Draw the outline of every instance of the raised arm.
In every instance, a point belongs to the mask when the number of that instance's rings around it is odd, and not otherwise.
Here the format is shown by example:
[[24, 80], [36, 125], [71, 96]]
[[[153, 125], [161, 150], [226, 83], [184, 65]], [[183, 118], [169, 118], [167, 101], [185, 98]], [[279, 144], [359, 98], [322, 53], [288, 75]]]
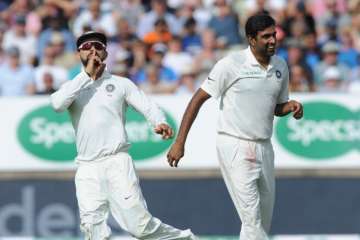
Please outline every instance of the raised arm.
[[89, 61], [84, 70], [79, 74], [72, 80], [63, 84], [59, 90], [51, 95], [51, 102], [53, 107], [56, 112], [61, 112], [68, 108], [73, 102], [77, 97], [82, 90], [92, 84], [93, 82], [91, 78], [95, 80], [99, 79], [105, 68], [105, 63], [103, 63], [99, 56], [97, 56], [95, 52], [92, 52], [89, 57]]
[[92, 82], [90, 78], [85, 72], [81, 72], [76, 78], [72, 80], [67, 82], [60, 87], [60, 89], [51, 95], [51, 104], [55, 111], [60, 112], [61, 112], [67, 109], [73, 102], [77, 97], [82, 89], [83, 89], [90, 85]]
[[169, 165], [172, 167], [177, 167], [180, 160], [184, 155], [184, 148], [187, 136], [190, 129], [201, 107], [205, 101], [211, 97], [209, 94], [200, 88], [194, 95], [188, 105], [183, 116], [178, 134], [176, 139], [170, 150], [167, 155]]

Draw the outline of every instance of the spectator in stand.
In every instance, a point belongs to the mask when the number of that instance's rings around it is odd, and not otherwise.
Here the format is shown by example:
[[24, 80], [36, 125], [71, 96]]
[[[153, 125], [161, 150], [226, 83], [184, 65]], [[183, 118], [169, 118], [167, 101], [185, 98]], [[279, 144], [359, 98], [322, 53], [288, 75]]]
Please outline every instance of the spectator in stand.
[[42, 4], [37, 8], [37, 13], [41, 19], [42, 31], [48, 28], [52, 28], [52, 21], [55, 17], [57, 20], [57, 24], [59, 29], [65, 29], [69, 30], [69, 25], [70, 19], [72, 19], [76, 16], [78, 9], [78, 3], [74, 1], [66, 0], [44, 0]]
[[133, 29], [129, 24], [129, 22], [124, 18], [119, 17], [116, 22], [117, 31], [116, 35], [109, 39], [110, 44], [115, 43], [119, 45], [122, 48], [129, 51], [131, 48], [132, 42], [137, 39]]
[[[142, 0], [120, 0], [122, 1], [116, 0], [110, 0], [112, 3], [112, 9], [114, 9], [114, 14], [118, 14], [117, 18], [119, 18], [123, 19], [128, 23], [129, 27], [131, 30], [131, 32], [135, 33], [138, 25], [139, 23], [139, 17], [143, 15], [145, 10], [143, 5], [141, 4]], [[118, 30], [118, 34], [120, 33]]]
[[311, 92], [315, 91], [315, 87], [312, 83], [311, 79], [309, 79], [305, 69], [300, 65], [293, 65], [289, 67], [291, 68], [290, 69], [289, 88], [290, 92]]
[[[106, 60], [107, 64], [107, 66], [112, 72], [112, 67], [115, 65], [116, 57], [121, 55], [126, 56], [124, 55], [128, 56], [129, 62], [132, 58], [132, 54], [131, 52], [133, 43], [137, 40], [136, 36], [133, 31], [126, 19], [122, 18], [118, 18], [117, 23], [117, 35], [110, 39], [109, 40], [107, 47], [108, 51], [108, 56]], [[126, 66], [130, 67], [130, 63]]]
[[201, 49], [199, 53], [197, 53], [193, 59], [193, 70], [197, 75], [199, 80], [203, 81], [208, 75], [209, 72], [216, 62], [223, 56], [223, 52], [220, 50], [216, 48], [216, 39], [215, 34], [212, 30], [208, 29], [202, 32], [202, 44], [203, 48]]
[[[178, 19], [181, 19], [182, 23], [183, 24], [184, 24], [187, 19], [192, 18], [195, 10], [195, 8], [194, 4], [189, 4], [189, 1], [184, 1], [178, 5], [176, 8], [170, 8], [172, 12], [173, 12]], [[168, 4], [169, 6], [169, 2], [168, 0]], [[193, 0], [189, 0], [191, 1]], [[183, 27], [185, 26], [181, 26]]]
[[154, 24], [154, 30], [149, 32], [144, 35], [143, 41], [150, 47], [154, 44], [157, 43], [167, 43], [172, 39], [172, 35], [170, 31], [167, 23], [165, 19], [164, 18], [160, 18], [156, 20]]
[[23, 16], [26, 18], [25, 31], [29, 34], [34, 35], [32, 36], [37, 36], [41, 30], [41, 20], [35, 8], [35, 1], [27, 0], [15, 0], [13, 1], [8, 1], [12, 3], [7, 7], [7, 8], [2, 11], [1, 10], [0, 17], [1, 18], [10, 25], [12, 25], [14, 21], [15, 21], [17, 16]]
[[75, 44], [75, 40], [73, 35], [71, 31], [65, 27], [63, 25], [61, 18], [60, 19], [57, 15], [49, 17], [48, 21], [49, 27], [40, 33], [37, 49], [37, 56], [40, 62], [42, 61], [41, 57], [45, 55], [44, 54], [43, 52], [46, 47], [51, 40], [52, 37], [54, 32], [59, 33], [61, 33], [65, 43], [65, 51], [70, 52], [75, 52], [76, 48]]
[[313, 72], [315, 71], [315, 67], [317, 66], [320, 61], [320, 57], [321, 53], [319, 45], [317, 43], [316, 33], [308, 32], [306, 32], [304, 38], [303, 37], [304, 47], [305, 53], [304, 54], [305, 62], [308, 64], [312, 71]]
[[350, 1], [349, 6], [350, 4], [351, 22], [352, 36], [354, 40], [354, 45], [358, 52], [360, 52], [360, 13], [359, 15], [360, 9], [360, 1], [358, 0], [353, 0], [355, 1]]
[[[161, 43], [156, 43], [158, 44], [154, 44], [151, 50], [150, 54], [150, 66], [155, 66], [160, 79], [164, 82], [166, 82], [172, 85], [174, 85], [178, 78], [177, 75], [174, 70], [170, 67], [163, 64], [164, 62], [164, 56], [166, 53], [167, 49], [166, 45], [165, 45]], [[143, 67], [133, 76], [134, 81], [138, 84], [142, 84], [142, 83], [146, 82], [148, 76], [147, 75], [147, 69]], [[153, 70], [152, 73], [154, 72]]]
[[181, 12], [179, 13], [185, 20], [190, 18], [194, 18], [196, 22], [197, 26], [197, 27], [200, 32], [206, 29], [208, 25], [208, 23], [212, 16], [210, 9], [204, 6], [204, 1], [202, 0], [184, 0], [179, 10]]
[[239, 29], [240, 31], [239, 21], [237, 15], [233, 12], [230, 4], [225, 0], [215, 0], [214, 4], [215, 6], [215, 13], [212, 17], [209, 22], [208, 27], [215, 32], [218, 47], [224, 48], [240, 44], [243, 42], [240, 36]]
[[112, 67], [111, 72], [112, 74], [117, 75], [123, 77], [129, 78], [130, 74], [129, 76], [128, 66], [126, 64], [122, 63], [117, 63]]
[[312, 15], [307, 12], [305, 4], [303, 1], [299, 1], [295, 6], [295, 10], [291, 12], [291, 15], [286, 18], [283, 25], [283, 28], [287, 36], [296, 38], [303, 35], [306, 32], [316, 33], [315, 24], [315, 20], [312, 16]]
[[79, 64], [80, 64], [80, 61], [78, 57], [76, 52], [71, 51], [67, 51], [65, 47], [65, 41], [62, 34], [59, 32], [53, 32], [50, 42], [54, 51], [54, 65], [65, 68], [66, 69], [70, 69]]
[[340, 42], [340, 39], [338, 35], [338, 28], [337, 21], [334, 19], [330, 19], [325, 25], [324, 31], [322, 35], [319, 35], [318, 39], [318, 43], [322, 46], [323, 45], [327, 42], [332, 41], [336, 42]]
[[7, 30], [4, 34], [2, 45], [3, 49], [7, 49], [13, 46], [17, 47], [20, 52], [20, 59], [21, 63], [26, 64], [30, 64], [32, 65], [35, 61], [36, 40], [35, 37], [27, 33], [25, 27], [26, 21], [26, 17], [22, 15], [17, 15], [15, 19], [14, 25], [11, 25], [9, 30]]
[[[325, 77], [325, 73], [331, 66], [331, 69], [336, 69], [336, 76], [336, 80], [341, 81], [345, 81], [349, 77], [350, 73], [349, 69], [343, 64], [339, 63], [338, 60], [338, 55], [340, 48], [338, 43], [329, 41], [322, 48], [323, 60], [316, 66], [315, 71], [315, 81], [316, 83], [319, 87], [319, 89], [324, 89], [323, 87], [328, 85], [324, 83], [326, 79]], [[335, 90], [335, 87], [342, 86], [346, 85], [344, 84], [330, 84], [332, 88], [330, 89]], [[333, 77], [335, 76], [334, 71], [335, 70], [331, 70], [329, 74]], [[335, 81], [329, 81], [332, 83]]]
[[47, 47], [44, 50], [44, 55], [40, 64], [40, 65], [35, 68], [35, 76], [36, 92], [43, 92], [47, 89], [44, 83], [44, 74], [50, 73], [53, 77], [53, 87], [56, 91], [64, 82], [68, 81], [68, 74], [67, 69], [64, 68], [60, 66], [58, 66], [54, 64], [55, 56], [55, 49], [52, 42], [49, 42]]
[[132, 61], [131, 66], [129, 71], [130, 79], [136, 83], [137, 77], [138, 72], [140, 72], [142, 68], [146, 65], [147, 57], [147, 49], [145, 43], [144, 43], [140, 40], [135, 40], [132, 45], [131, 50]]
[[292, 0], [244, 0], [242, 1], [235, 1], [235, 5], [236, 3], [238, 5], [237, 9], [239, 9], [239, 11], [241, 19], [245, 21], [247, 18], [258, 13], [262, 13], [266, 12], [270, 13], [276, 17], [279, 13], [283, 14], [284, 8], [285, 10], [286, 5], [292, 4]]
[[[301, 0], [246, 0], [242, 1], [226, 0], [94, 0], [87, 1], [55, 0], [42, 0], [36, 5], [37, 0], [13, 0], [0, 4], [0, 64], [8, 64], [8, 56], [5, 50], [13, 46], [18, 48], [21, 63], [36, 65], [44, 63], [44, 52], [50, 41], [54, 54], [52, 64], [66, 69], [70, 78], [82, 69], [78, 58], [72, 32], [79, 34], [86, 29], [103, 31], [109, 36], [107, 66], [111, 72], [128, 77], [138, 84], [144, 83], [147, 78], [145, 65], [156, 65], [161, 80], [173, 85], [176, 81], [180, 85], [176, 93], [186, 92], [191, 83], [190, 79], [195, 77], [194, 86], [201, 80], [205, 79], [210, 69], [223, 54], [242, 43], [241, 19], [245, 19], [256, 12], [267, 12], [276, 18], [278, 23], [277, 32], [278, 43], [277, 54], [288, 59], [290, 75], [294, 76], [294, 81], [290, 79], [290, 88], [294, 91], [313, 91], [319, 83], [319, 90], [329, 91], [328, 85], [333, 86], [332, 92], [337, 88], [341, 91], [348, 85], [349, 91], [355, 91], [359, 77], [360, 29], [360, 0], [319, 0], [315, 1]], [[327, 74], [338, 79], [324, 84], [325, 73], [328, 67], [334, 66], [338, 69]], [[49, 72], [49, 76], [44, 77], [56, 90], [58, 80], [56, 75]], [[291, 37], [298, 40], [300, 47], [286, 45]], [[187, 66], [190, 66], [192, 74], [188, 74]], [[333, 43], [330, 52], [328, 41]], [[181, 44], [176, 43], [180, 38]], [[334, 41], [338, 44], [335, 48]]]
[[21, 96], [32, 95], [35, 93], [34, 80], [34, 75], [33, 70], [31, 66], [26, 64], [22, 64], [20, 61], [20, 50], [16, 47], [11, 47], [5, 50], [6, 52], [6, 59], [4, 64], [0, 66], [0, 96]]
[[[193, 5], [194, 10], [193, 15], [196, 21], [200, 31], [202, 31], [206, 29], [210, 20], [212, 16], [212, 14], [210, 10], [209, 12], [209, 8], [206, 7], [204, 3], [206, 1], [202, 0], [188, 0], [189, 3]], [[211, 4], [212, 6], [214, 5], [212, 4]]]
[[192, 17], [188, 19], [187, 19], [184, 24], [184, 33], [182, 37], [182, 49], [193, 56], [197, 54], [201, 49], [202, 48], [201, 37], [197, 30], [197, 25], [196, 20]]
[[1, 1], [0, 4], [0, 12], [2, 12], [6, 10], [6, 8], [7, 10], [11, 2], [11, 0], [3, 0], [5, 1]]
[[175, 36], [169, 43], [169, 49], [166, 53], [163, 60], [163, 64], [168, 67], [169, 67], [174, 70], [177, 76], [179, 76], [186, 70], [187, 66], [192, 66], [193, 64], [193, 59], [191, 55], [189, 53], [182, 51], [182, 45], [181, 38], [177, 36]]
[[[304, 74], [305, 76], [303, 79], [307, 81], [306, 83], [308, 91], [314, 91], [315, 87], [313, 79], [313, 74], [312, 70], [306, 62], [304, 56], [304, 47], [302, 43], [302, 42], [297, 39], [293, 39], [291, 38], [287, 40], [287, 45], [288, 55], [287, 60], [289, 68], [293, 66], [297, 65], [301, 66], [303, 76]], [[296, 68], [296, 73], [300, 72]]]
[[310, 4], [312, 4], [313, 13], [316, 17], [317, 23], [317, 29], [320, 39], [323, 39], [323, 35], [326, 35], [329, 30], [329, 28], [333, 28], [335, 25], [337, 28], [341, 28], [350, 24], [351, 19], [348, 13], [346, 0], [319, 0], [315, 1], [311, 1]]
[[2, 46], [3, 37], [5, 30], [2, 28], [4, 28], [0, 23], [0, 67], [5, 61], [5, 52], [3, 47]]
[[357, 67], [359, 63], [358, 60], [360, 57], [359, 51], [356, 50], [354, 44], [353, 36], [351, 32], [351, 28], [347, 27], [343, 27], [345, 28], [340, 29], [341, 35], [340, 33], [341, 46], [338, 58], [340, 63], [344, 64], [351, 69], [353, 69]]
[[1, 17], [11, 24], [14, 17], [15, 18], [19, 15], [25, 16], [32, 10], [34, 6], [33, 7], [34, 2], [33, 1], [25, 0], [12, 0], [14, 1], [9, 1], [9, 5], [6, 6], [6, 9], [3, 9], [2, 13], [1, 11]]
[[287, 41], [284, 30], [279, 26], [276, 26], [276, 46], [276, 55], [285, 59], [287, 59], [288, 55], [287, 52], [286, 39]]
[[54, 78], [52, 74], [51, 73], [45, 72], [42, 76], [42, 82], [44, 86], [43, 90], [39, 91], [37, 90], [35, 94], [40, 95], [49, 95], [55, 92], [57, 90], [54, 87]]
[[157, 66], [153, 64], [150, 64], [146, 66], [145, 73], [145, 81], [140, 84], [139, 86], [145, 93], [152, 94], [169, 94], [173, 93], [176, 89], [176, 84], [174, 83], [169, 83], [169, 81], [162, 79], [159, 66]]
[[79, 16], [75, 18], [73, 27], [73, 31], [76, 37], [80, 36], [84, 32], [84, 28], [89, 28], [92, 30], [101, 32], [105, 33], [108, 37], [112, 37], [116, 35], [117, 31], [116, 25], [116, 21], [111, 13], [103, 12], [101, 10], [101, 0], [90, 0], [88, 3], [88, 8], [81, 12]]
[[182, 25], [181, 21], [180, 21], [171, 13], [167, 11], [167, 7], [166, 0], [151, 0], [151, 10], [143, 15], [140, 19], [137, 30], [137, 36], [141, 39], [143, 39], [145, 35], [149, 32], [153, 31], [154, 25], [154, 24], [157, 20], [161, 18], [165, 19], [166, 22], [168, 26], [172, 26], [170, 30], [172, 34], [176, 34], [176, 35], [181, 33]]
[[352, 70], [350, 78], [350, 82], [348, 88], [348, 92], [353, 93], [360, 93], [360, 57], [358, 60], [358, 65]]
[[[127, 78], [128, 77], [130, 76], [129, 73], [128, 69], [130, 69], [132, 58], [131, 53], [125, 50], [119, 49], [114, 55], [113, 53], [113, 58], [110, 66], [109, 61], [108, 59], [107, 62], [107, 68], [112, 72], [117, 75], [119, 75], [119, 73], [123, 74], [120, 76], [125, 76], [124, 73], [126, 73]], [[124, 67], [127, 70], [125, 71], [123, 70]]]
[[319, 91], [322, 92], [328, 92], [335, 93], [344, 92], [347, 88], [347, 83], [344, 75], [342, 75], [338, 67], [333, 66], [329, 66], [323, 73], [323, 79], [319, 86]]
[[175, 94], [180, 95], [191, 95], [195, 93], [195, 92], [199, 87], [200, 85], [198, 80], [197, 82], [197, 77], [195, 72], [192, 69], [190, 65], [187, 70], [183, 72], [179, 79], [179, 84], [175, 92]]
[[331, 11], [336, 12], [340, 14], [343, 14], [347, 9], [346, 7], [348, 0], [317, 0], [315, 1], [308, 1], [309, 7], [312, 11], [311, 12], [314, 17], [315, 17], [316, 21], [320, 21], [321, 18], [327, 15], [329, 15]]

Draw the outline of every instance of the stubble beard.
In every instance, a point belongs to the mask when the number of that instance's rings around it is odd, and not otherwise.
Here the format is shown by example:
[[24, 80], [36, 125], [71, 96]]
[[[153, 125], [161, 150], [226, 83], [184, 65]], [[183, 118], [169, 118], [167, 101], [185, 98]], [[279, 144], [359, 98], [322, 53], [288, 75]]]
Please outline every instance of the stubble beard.
[[84, 67], [85, 66], [86, 67], [89, 61], [87, 58], [85, 59], [81, 57], [80, 59]]

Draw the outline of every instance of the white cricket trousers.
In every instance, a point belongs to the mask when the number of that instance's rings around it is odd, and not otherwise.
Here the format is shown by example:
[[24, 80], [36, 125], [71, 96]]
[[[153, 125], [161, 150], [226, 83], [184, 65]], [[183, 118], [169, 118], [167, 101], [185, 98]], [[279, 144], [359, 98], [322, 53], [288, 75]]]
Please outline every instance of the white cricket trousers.
[[224, 134], [217, 134], [217, 152], [221, 170], [224, 180], [233, 202], [240, 217], [242, 224], [240, 235], [240, 240], [269, 240], [267, 233], [270, 229], [272, 217], [275, 198], [274, 158], [273, 148], [270, 140], [258, 141], [249, 141], [241, 139]]
[[138, 239], [154, 240], [179, 239], [196, 239], [189, 229], [183, 231], [163, 223], [149, 213], [139, 185], [139, 181], [135, 171], [132, 159], [128, 153], [119, 153], [118, 154], [110, 156], [100, 161], [85, 162], [79, 163], [75, 178], [76, 192], [80, 213], [81, 224], [80, 227], [85, 236], [85, 240], [104, 240], [110, 238], [111, 231], [106, 222], [110, 211], [120, 226], [134, 237]]

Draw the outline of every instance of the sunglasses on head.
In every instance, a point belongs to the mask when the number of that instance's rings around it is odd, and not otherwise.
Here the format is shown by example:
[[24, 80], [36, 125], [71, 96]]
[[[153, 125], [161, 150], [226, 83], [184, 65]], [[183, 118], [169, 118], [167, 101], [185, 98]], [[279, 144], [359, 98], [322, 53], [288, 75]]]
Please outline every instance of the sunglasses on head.
[[97, 50], [101, 50], [105, 49], [106, 46], [102, 43], [97, 41], [89, 41], [84, 43], [79, 46], [79, 50], [89, 50], [94, 46], [95, 49]]

